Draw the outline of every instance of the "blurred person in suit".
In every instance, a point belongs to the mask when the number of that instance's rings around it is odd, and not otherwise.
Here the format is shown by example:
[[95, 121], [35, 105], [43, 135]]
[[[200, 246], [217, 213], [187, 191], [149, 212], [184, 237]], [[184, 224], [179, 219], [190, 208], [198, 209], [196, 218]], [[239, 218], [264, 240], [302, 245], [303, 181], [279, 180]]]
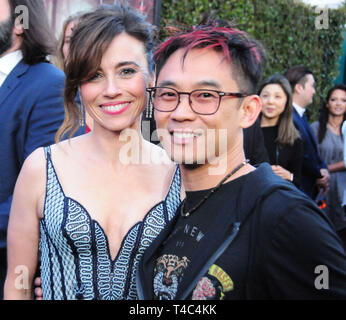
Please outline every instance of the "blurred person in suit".
[[[62, 93], [64, 85], [64, 74], [59, 69], [48, 63], [47, 56], [54, 53], [56, 46], [55, 40], [49, 26], [43, 2], [39, 0], [34, 1], [24, 0], [0, 0], [0, 136], [0, 270], [0, 300], [2, 295], [7, 266], [6, 240], [9, 215], [15, 183], [25, 159], [32, 151], [41, 146], [51, 145], [54, 141], [54, 137], [64, 118], [63, 98]], [[18, 10], [19, 14], [14, 11], [24, 5], [27, 11]], [[29, 16], [25, 18], [26, 11]]]
[[301, 183], [301, 189], [310, 197], [315, 200], [320, 191], [324, 196], [328, 193], [330, 175], [326, 164], [322, 159], [319, 153], [317, 143], [311, 128], [305, 115], [306, 108], [312, 103], [315, 92], [315, 81], [312, 72], [305, 65], [298, 65], [287, 70], [284, 75], [289, 81], [291, 85], [293, 96], [293, 118], [295, 126], [299, 130], [303, 144], [303, 159]]

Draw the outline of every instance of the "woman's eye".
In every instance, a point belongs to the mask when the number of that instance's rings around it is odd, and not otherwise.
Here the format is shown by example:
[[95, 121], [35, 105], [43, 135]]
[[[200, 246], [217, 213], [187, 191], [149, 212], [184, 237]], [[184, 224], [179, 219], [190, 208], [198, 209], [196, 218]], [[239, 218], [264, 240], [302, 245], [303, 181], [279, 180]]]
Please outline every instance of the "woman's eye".
[[88, 79], [88, 81], [94, 81], [101, 78], [102, 76], [102, 74], [100, 73], [95, 73], [93, 76]]
[[132, 75], [136, 73], [136, 70], [132, 68], [124, 68], [126, 69], [122, 69], [120, 73], [123, 76], [128, 76]]

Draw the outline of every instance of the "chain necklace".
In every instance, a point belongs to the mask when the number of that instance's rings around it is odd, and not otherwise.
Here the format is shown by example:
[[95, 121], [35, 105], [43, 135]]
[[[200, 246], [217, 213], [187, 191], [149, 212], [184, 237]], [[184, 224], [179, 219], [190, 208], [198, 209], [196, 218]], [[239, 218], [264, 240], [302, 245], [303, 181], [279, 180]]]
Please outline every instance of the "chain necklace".
[[338, 130], [340, 125], [336, 125], [329, 121], [328, 122], [329, 126], [333, 127], [332, 128], [332, 129], [337, 130]]
[[222, 186], [224, 182], [228, 179], [243, 167], [248, 163], [249, 163], [249, 160], [245, 160], [234, 169], [221, 180], [218, 185], [213, 188], [198, 204], [188, 211], [189, 212], [184, 213], [186, 198], [183, 200], [180, 209], [180, 213], [182, 217], [186, 218], [188, 217], [201, 206], [204, 202]]

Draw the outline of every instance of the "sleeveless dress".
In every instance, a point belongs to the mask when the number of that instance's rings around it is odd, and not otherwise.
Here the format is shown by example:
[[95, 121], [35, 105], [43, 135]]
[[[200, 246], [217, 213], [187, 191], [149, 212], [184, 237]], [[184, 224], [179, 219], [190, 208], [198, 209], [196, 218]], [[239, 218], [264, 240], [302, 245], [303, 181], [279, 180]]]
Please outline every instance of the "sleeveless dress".
[[142, 221], [134, 225], [128, 232], [123, 240], [117, 256], [113, 261], [110, 255], [108, 240], [104, 231], [97, 221], [93, 220], [85, 208], [75, 200], [65, 196], [52, 162], [50, 147], [45, 147], [45, 151], [47, 162], [47, 172], [46, 195], [44, 207], [44, 217], [40, 221], [40, 250], [43, 299], [48, 300], [130, 300], [137, 299], [136, 282], [136, 275], [138, 263], [146, 249], [166, 225], [174, 216], [180, 203], [181, 174], [178, 167], [176, 170], [166, 197], [163, 201], [155, 205], [147, 214]]

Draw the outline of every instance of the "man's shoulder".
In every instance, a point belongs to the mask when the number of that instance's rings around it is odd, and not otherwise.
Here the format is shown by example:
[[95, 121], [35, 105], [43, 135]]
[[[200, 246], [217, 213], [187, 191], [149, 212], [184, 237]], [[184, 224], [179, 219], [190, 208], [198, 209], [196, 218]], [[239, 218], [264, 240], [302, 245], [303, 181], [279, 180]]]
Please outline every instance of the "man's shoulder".
[[253, 210], [260, 210], [263, 219], [270, 219], [275, 216], [278, 220], [283, 215], [287, 214], [293, 211], [299, 210], [315, 212], [319, 210], [312, 200], [299, 190], [290, 182], [286, 181], [274, 174], [271, 170], [270, 166], [266, 164], [261, 164], [247, 180], [245, 188], [247, 197], [243, 197], [243, 203], [251, 203], [250, 197], [252, 198]]
[[[41, 75], [42, 78], [42, 74], [52, 76], [57, 78], [61, 78], [61, 79], [65, 78], [65, 76], [63, 72], [59, 69], [53, 65], [49, 63], [43, 62], [38, 63], [33, 65], [27, 65], [29, 66], [28, 70], [28, 74], [33, 75]], [[49, 79], [44, 79], [47, 80]]]

